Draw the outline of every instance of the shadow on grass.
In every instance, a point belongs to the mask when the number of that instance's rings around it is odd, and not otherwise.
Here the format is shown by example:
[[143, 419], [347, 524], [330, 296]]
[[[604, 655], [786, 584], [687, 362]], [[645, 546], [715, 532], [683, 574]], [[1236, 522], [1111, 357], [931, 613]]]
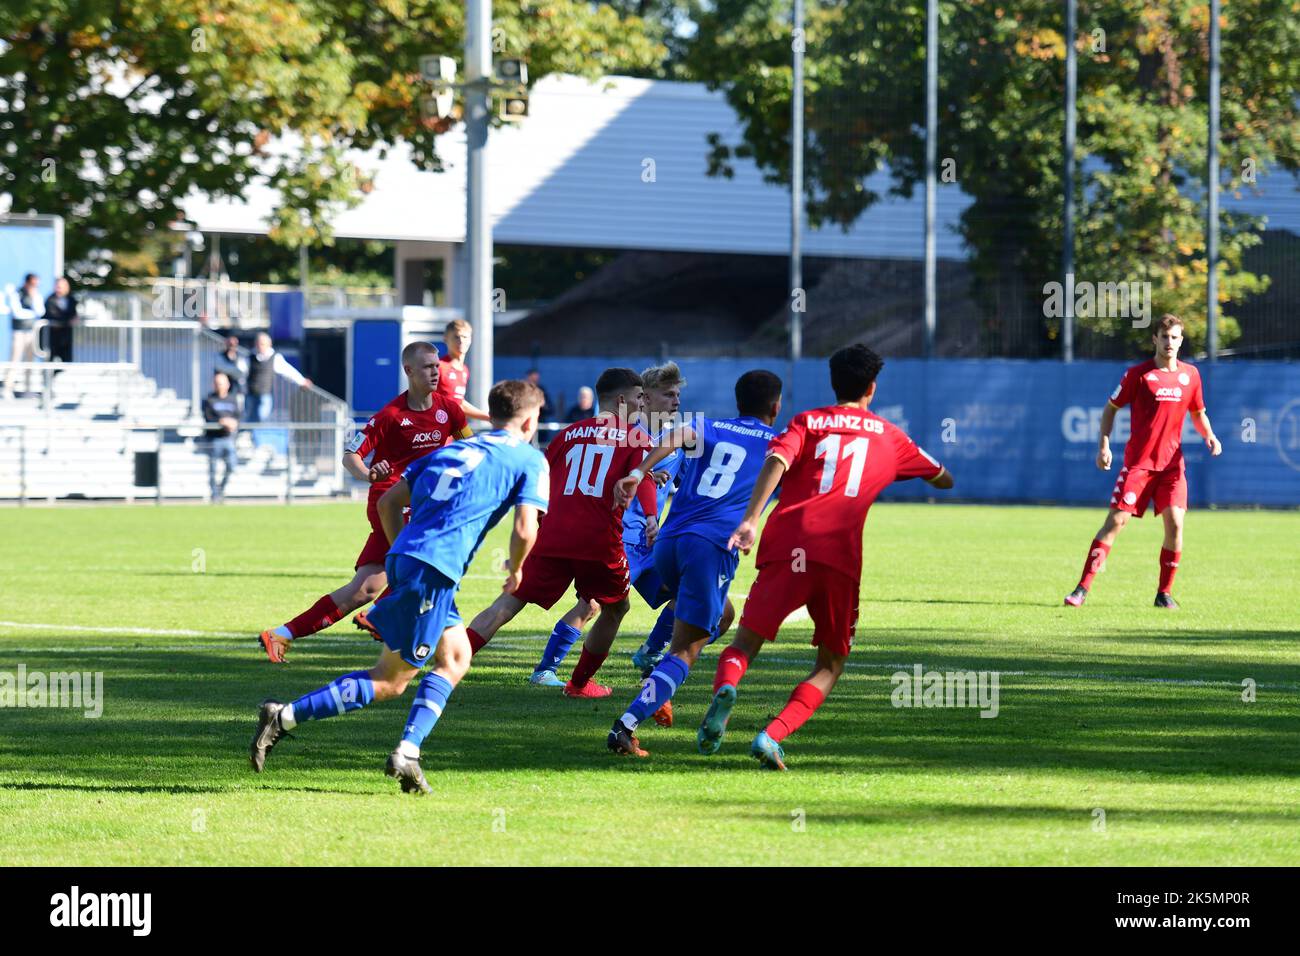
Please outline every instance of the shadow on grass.
[[[1271, 693], [1247, 705], [1232, 682], [1246, 669], [1240, 660], [1147, 661], [1087, 664], [1087, 669], [1115, 679], [1075, 680], [1031, 674], [1002, 676], [999, 717], [985, 720], [972, 709], [908, 709], [891, 707], [888, 670], [852, 672], [803, 730], [787, 742], [791, 766], [811, 773], [1085, 771], [1173, 779], [1210, 775], [1294, 779], [1300, 766], [1300, 695]], [[112, 792], [202, 793], [257, 789], [368, 793], [373, 791], [300, 785], [303, 773], [379, 772], [404, 723], [413, 694], [340, 718], [301, 725], [272, 755], [266, 775], [253, 776], [246, 763], [257, 703], [266, 696], [288, 701], [376, 658], [374, 643], [360, 638], [356, 646], [303, 648], [289, 666], [273, 666], [249, 652], [126, 647], [112, 654], [87, 653], [77, 668], [105, 671], [104, 717], [89, 721], [73, 710], [6, 710], [0, 750], [0, 775], [21, 780], [0, 790], [101, 790]], [[694, 754], [694, 734], [709, 699], [714, 653], [704, 658], [675, 701], [679, 725], [668, 731], [646, 726], [642, 742], [653, 755], [646, 762], [617, 759], [605, 752], [604, 733], [637, 691], [639, 680], [618, 651], [601, 675], [615, 689], [612, 698], [579, 702], [526, 685], [532, 649], [486, 651], [451, 701], [425, 751], [429, 771], [484, 772], [535, 770], [541, 782], [550, 774], [702, 774], [739, 763], [753, 737], [805, 673], [811, 651], [793, 639], [759, 657], [748, 672], [721, 762]], [[924, 650], [932, 631], [893, 631], [890, 638], [932, 670], [1060, 670], [1062, 665], [1034, 658], [932, 655]], [[1259, 686], [1295, 682], [1294, 667], [1249, 667]], [[1229, 686], [1131, 682], [1133, 678], [1225, 681]], [[1238, 640], [1283, 640], [1286, 632], [1255, 631]], [[83, 785], [64, 783], [70, 774], [93, 782]], [[1114, 637], [1150, 639], [1130, 631]], [[49, 669], [68, 669], [64, 656]]]

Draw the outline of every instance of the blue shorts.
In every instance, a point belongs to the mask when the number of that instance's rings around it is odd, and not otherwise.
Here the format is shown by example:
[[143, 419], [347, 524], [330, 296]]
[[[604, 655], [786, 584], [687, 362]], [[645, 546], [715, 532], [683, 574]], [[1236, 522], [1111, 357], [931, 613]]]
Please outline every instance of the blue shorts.
[[657, 608], [667, 602], [672, 596], [670, 591], [665, 586], [655, 564], [653, 548], [625, 542], [625, 548], [631, 584], [651, 608]]
[[387, 578], [392, 592], [376, 603], [367, 616], [388, 647], [397, 652], [408, 665], [422, 668], [431, 658], [445, 629], [463, 623], [454, 602], [458, 585], [429, 564], [407, 555], [390, 553], [385, 561]]
[[657, 541], [654, 550], [655, 566], [659, 576], [676, 602], [674, 611], [676, 619], [711, 633], [710, 643], [714, 640], [725, 607], [728, 589], [739, 565], [739, 553], [727, 550], [696, 534], [680, 534]]

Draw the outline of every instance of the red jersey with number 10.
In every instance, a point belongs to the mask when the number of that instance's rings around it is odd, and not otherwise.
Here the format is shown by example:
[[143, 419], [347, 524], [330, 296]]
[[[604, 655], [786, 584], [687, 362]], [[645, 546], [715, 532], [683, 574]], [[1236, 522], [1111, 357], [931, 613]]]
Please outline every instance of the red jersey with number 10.
[[[647, 433], [636, 425], [622, 425], [612, 416], [601, 416], [571, 424], [552, 440], [545, 451], [550, 470], [550, 508], [542, 520], [533, 554], [597, 561], [613, 564], [623, 559], [622, 526], [623, 508], [615, 508], [614, 485], [642, 463], [652, 442]], [[638, 487], [637, 496], [648, 515], [656, 512], [656, 485], [648, 474]]]
[[780, 486], [778, 502], [763, 530], [756, 561], [758, 568], [770, 563], [804, 560], [831, 568], [857, 580], [861, 576], [863, 526], [870, 507], [881, 490], [894, 481], [914, 477], [935, 478], [943, 468], [899, 428], [870, 412], [855, 406], [834, 405], [799, 413], [769, 445], [769, 456], [777, 456], [788, 465]]
[[1131, 434], [1125, 448], [1124, 465], [1131, 470], [1162, 471], [1170, 467], [1182, 466], [1181, 433], [1187, 411], [1198, 412], [1205, 408], [1199, 372], [1191, 364], [1179, 361], [1171, 371], [1158, 368], [1153, 360], [1148, 360], [1127, 370], [1110, 398], [1110, 403], [1118, 408], [1131, 404]]

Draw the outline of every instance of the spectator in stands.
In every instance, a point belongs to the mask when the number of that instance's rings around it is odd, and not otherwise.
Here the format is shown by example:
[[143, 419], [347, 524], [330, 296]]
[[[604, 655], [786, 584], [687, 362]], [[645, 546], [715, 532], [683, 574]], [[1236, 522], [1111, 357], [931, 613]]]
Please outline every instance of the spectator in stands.
[[544, 399], [540, 412], [540, 422], [554, 421], [555, 410], [551, 395], [541, 383], [539, 369], [531, 368], [526, 372], [525, 379], [540, 390]]
[[[23, 287], [13, 296], [9, 305], [12, 333], [10, 362], [35, 362], [34, 321], [44, 316], [44, 301], [39, 293], [39, 277], [29, 272], [25, 277]], [[4, 396], [11, 399], [14, 395], [14, 380], [17, 376], [17, 371], [11, 371], [5, 377]], [[31, 371], [24, 371], [24, 393], [31, 391]], [[12, 286], [7, 289], [12, 292]]]
[[54, 292], [45, 300], [45, 316], [49, 323], [48, 330], [48, 340], [50, 359], [69, 363], [73, 361], [73, 327], [79, 322], [77, 299], [71, 292], [70, 281], [65, 277], [61, 276], [56, 280]]
[[247, 422], [258, 423], [269, 421], [273, 410], [273, 388], [276, 374], [282, 375], [302, 388], [310, 387], [311, 381], [304, 376], [273, 348], [270, 336], [267, 332], [259, 332], [256, 337], [254, 350], [250, 356], [247, 377]]
[[232, 393], [237, 396], [244, 390], [249, 371], [249, 360], [239, 354], [239, 339], [234, 335], [228, 335], [225, 341], [225, 350], [218, 355], [215, 361], [215, 369], [224, 372], [229, 379]]
[[574, 422], [594, 417], [595, 413], [594, 406], [594, 391], [589, 387], [583, 386], [579, 389], [576, 404], [569, 409], [565, 421]]
[[[235, 443], [238, 430], [240, 413], [236, 395], [232, 393], [230, 380], [225, 372], [218, 370], [213, 374], [213, 391], [203, 401], [203, 415], [207, 426], [204, 437], [208, 446], [211, 499], [215, 503], [223, 500], [227, 482], [238, 464]], [[224, 471], [219, 482], [217, 476], [219, 462], [224, 462]]]

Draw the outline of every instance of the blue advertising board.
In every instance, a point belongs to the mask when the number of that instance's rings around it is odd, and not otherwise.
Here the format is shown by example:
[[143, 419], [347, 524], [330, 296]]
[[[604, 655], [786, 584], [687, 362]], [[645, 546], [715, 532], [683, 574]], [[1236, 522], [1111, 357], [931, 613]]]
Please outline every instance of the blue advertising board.
[[[1119, 469], [1102, 472], [1094, 464], [1101, 412], [1128, 363], [1085, 361], [1068, 364], [1047, 361], [890, 359], [881, 375], [872, 409], [901, 427], [953, 470], [960, 498], [1001, 501], [1106, 504]], [[1200, 363], [1208, 412], [1225, 451], [1213, 460], [1188, 419], [1183, 436], [1192, 506], [1221, 505], [1300, 506], [1300, 364], [1277, 362]], [[791, 377], [788, 359], [680, 359], [688, 383], [683, 395], [683, 410], [710, 415], [732, 414], [734, 380], [748, 368], [770, 368], [789, 383]], [[497, 377], [518, 377], [535, 364], [550, 392], [571, 404], [579, 386], [592, 385], [602, 369], [615, 364], [640, 369], [656, 363], [650, 355], [597, 358], [501, 356], [496, 363]], [[784, 420], [796, 410], [833, 402], [825, 360], [803, 359], [794, 370], [794, 406], [787, 404]], [[903, 499], [926, 496], [932, 491], [918, 481], [893, 486], [886, 497]], [[1127, 409], [1118, 416], [1111, 444], [1119, 461], [1130, 428]]]

